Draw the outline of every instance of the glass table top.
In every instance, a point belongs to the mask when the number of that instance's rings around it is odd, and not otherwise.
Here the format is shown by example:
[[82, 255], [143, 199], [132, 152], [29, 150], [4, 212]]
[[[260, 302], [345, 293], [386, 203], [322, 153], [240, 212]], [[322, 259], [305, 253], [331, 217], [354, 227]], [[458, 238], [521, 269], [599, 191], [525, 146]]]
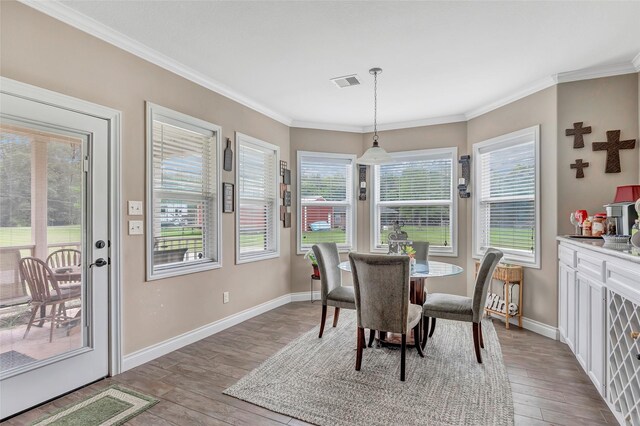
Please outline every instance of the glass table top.
[[[443, 277], [455, 275], [462, 273], [465, 270], [460, 266], [448, 263], [429, 260], [431, 261], [417, 261], [414, 269], [411, 274], [411, 278], [424, 278]], [[351, 266], [349, 261], [343, 261], [338, 265], [339, 269], [347, 272], [351, 272]]]

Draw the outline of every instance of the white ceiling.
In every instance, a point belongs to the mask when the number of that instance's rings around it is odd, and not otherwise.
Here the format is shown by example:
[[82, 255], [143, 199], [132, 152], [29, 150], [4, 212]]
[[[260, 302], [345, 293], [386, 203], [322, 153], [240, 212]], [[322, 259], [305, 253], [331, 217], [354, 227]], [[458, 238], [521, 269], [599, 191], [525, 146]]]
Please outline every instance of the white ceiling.
[[[168, 58], [228, 94], [295, 125], [310, 123], [361, 128], [371, 125], [373, 116], [373, 79], [367, 70], [377, 65], [385, 70], [379, 78], [379, 122], [384, 124], [453, 116], [450, 121], [535, 85], [552, 75], [586, 68], [622, 64], [628, 67], [640, 50], [640, 2], [352, 2], [204, 1], [196, 2], [174, 1], [74, 1], [62, 1], [69, 13], [85, 15]], [[338, 89], [329, 78], [357, 73], [362, 81], [360, 86]]]

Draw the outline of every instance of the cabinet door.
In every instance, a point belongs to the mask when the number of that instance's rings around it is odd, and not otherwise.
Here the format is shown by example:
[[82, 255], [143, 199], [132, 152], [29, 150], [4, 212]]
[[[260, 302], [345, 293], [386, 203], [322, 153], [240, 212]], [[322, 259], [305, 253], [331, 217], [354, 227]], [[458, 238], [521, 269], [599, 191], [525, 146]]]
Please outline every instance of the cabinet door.
[[604, 393], [605, 368], [605, 331], [606, 327], [605, 308], [605, 290], [603, 285], [593, 280], [588, 280], [589, 292], [589, 313], [588, 317], [589, 321], [588, 332], [589, 345], [588, 356], [588, 374], [601, 395]]
[[581, 274], [577, 272], [576, 277], [577, 303], [577, 313], [575, 351], [576, 358], [585, 371], [588, 371], [588, 366], [589, 334], [590, 318], [589, 320], [590, 302], [590, 291], [589, 280]]
[[567, 342], [568, 305], [567, 307], [568, 299], [568, 276], [569, 268], [563, 263], [559, 261], [558, 270], [559, 275], [558, 278], [558, 330], [563, 341]]
[[562, 265], [564, 271], [563, 278], [566, 283], [566, 303], [565, 301], [564, 306], [566, 313], [562, 315], [566, 318], [566, 330], [565, 341], [574, 354], [576, 351], [576, 329], [577, 307], [577, 291], [575, 273], [572, 269]]

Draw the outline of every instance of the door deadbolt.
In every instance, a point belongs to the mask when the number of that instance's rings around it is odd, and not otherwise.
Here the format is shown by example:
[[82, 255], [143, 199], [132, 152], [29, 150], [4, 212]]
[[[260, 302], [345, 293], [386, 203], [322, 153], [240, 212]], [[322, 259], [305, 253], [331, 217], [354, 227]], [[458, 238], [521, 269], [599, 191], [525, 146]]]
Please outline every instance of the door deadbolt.
[[100, 249], [104, 248], [106, 244], [105, 243], [103, 240], [98, 240], [97, 242], [96, 240], [95, 247], [99, 249]]

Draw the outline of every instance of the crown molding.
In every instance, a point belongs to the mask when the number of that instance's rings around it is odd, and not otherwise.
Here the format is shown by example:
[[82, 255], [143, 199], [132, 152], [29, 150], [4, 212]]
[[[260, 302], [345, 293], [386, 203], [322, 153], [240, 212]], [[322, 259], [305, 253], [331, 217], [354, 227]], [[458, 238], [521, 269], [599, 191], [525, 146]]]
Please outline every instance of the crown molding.
[[[444, 124], [466, 121], [466, 116], [463, 114], [456, 114], [454, 115], [428, 118], [401, 122], [397, 122], [382, 124], [378, 124], [378, 131], [396, 130], [400, 129], [420, 127], [433, 125]], [[374, 130], [373, 126], [364, 126], [361, 132], [366, 133], [373, 132]]]
[[30, 0], [20, 0], [20, 2], [30, 7], [78, 29], [117, 47], [201, 86], [215, 92], [288, 126], [292, 124], [292, 119], [260, 104], [246, 96], [235, 91], [229, 87], [137, 41], [61, 3], [57, 0], [44, 1]]
[[483, 106], [476, 108], [465, 113], [466, 120], [470, 120], [516, 101], [530, 95], [557, 84], [556, 78], [553, 76], [548, 76], [521, 88], [514, 93], [506, 96]]
[[295, 128], [300, 128], [321, 130], [334, 131], [346, 132], [357, 133], [364, 133], [363, 127], [359, 126], [344, 125], [336, 124], [321, 123], [309, 122], [305, 121], [293, 120], [290, 127]]
[[636, 71], [639, 72], [640, 72], [640, 51], [635, 57], [632, 62]]
[[556, 74], [556, 79], [558, 83], [563, 83], [584, 80], [620, 75], [632, 73], [636, 72], [635, 62], [638, 56], [631, 62], [621, 63], [588, 68]]

